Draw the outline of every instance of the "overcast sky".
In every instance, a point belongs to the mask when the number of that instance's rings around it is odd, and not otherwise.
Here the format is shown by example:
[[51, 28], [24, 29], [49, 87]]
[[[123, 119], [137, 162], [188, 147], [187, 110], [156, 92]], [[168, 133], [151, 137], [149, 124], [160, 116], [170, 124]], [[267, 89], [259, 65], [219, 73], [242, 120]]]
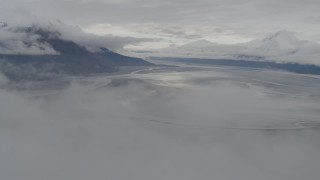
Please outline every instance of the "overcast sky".
[[222, 0], [108, 0], [0, 0], [0, 21], [5, 21], [12, 23], [46, 22], [60, 20], [67, 24], [79, 26], [84, 31], [100, 35], [112, 34], [118, 36], [150, 38], [156, 39], [151, 42], [147, 42], [140, 45], [132, 45], [131, 48], [142, 49], [163, 47], [176, 44], [182, 44], [201, 39], [205, 39], [215, 42], [229, 44], [244, 42], [281, 30], [294, 31], [299, 38], [320, 42], [320, 0]]

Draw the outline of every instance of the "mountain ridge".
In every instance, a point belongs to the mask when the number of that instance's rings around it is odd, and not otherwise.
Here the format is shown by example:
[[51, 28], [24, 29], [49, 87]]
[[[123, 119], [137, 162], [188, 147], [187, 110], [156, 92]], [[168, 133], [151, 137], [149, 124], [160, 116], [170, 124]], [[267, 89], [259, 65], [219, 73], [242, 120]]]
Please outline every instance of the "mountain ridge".
[[[22, 54], [24, 53], [10, 54], [0, 53], [0, 57], [1, 69], [4, 74], [12, 78], [17, 79], [21, 78], [32, 71], [34, 71], [34, 76], [36, 73], [78, 75], [85, 75], [97, 73], [108, 73], [117, 71], [118, 67], [123, 66], [151, 66], [153, 64], [139, 58], [125, 56], [112, 51], [104, 47], [100, 47], [95, 51], [90, 51], [85, 47], [71, 40], [66, 40], [61, 38], [61, 34], [59, 31], [44, 29], [37, 26], [31, 26], [29, 27], [19, 28], [12, 30], [18, 33], [22, 33], [33, 40], [31, 43], [29, 39], [21, 42], [26, 48], [36, 46], [40, 49], [46, 50], [45, 48], [51, 48], [55, 53], [31, 54]], [[1, 47], [1, 40], [0, 45]]]
[[154, 54], [151, 54], [151, 56], [156, 57], [173, 57], [196, 58], [219, 59], [257, 60], [258, 61], [265, 60], [279, 62], [286, 62], [306, 64], [311, 64], [320, 65], [320, 44], [310, 41], [306, 40], [302, 40], [296, 37], [294, 33], [287, 31], [282, 30], [267, 36], [263, 38], [255, 40], [250, 41], [245, 43], [233, 44], [222, 44], [212, 43], [209, 41], [203, 40], [191, 42], [191, 43], [176, 47], [177, 48], [166, 49]]

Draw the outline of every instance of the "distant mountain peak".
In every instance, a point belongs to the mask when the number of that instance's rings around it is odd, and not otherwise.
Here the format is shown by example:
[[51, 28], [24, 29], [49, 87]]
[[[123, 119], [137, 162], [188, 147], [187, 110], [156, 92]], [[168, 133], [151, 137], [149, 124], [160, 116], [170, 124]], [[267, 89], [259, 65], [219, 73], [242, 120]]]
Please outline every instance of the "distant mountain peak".
[[320, 44], [313, 41], [306, 40], [300, 39], [296, 36], [294, 32], [287, 31], [285, 30], [281, 30], [265, 37], [260, 39], [256, 39], [249, 42], [228, 45], [224, 44], [219, 44], [205, 40], [201, 40], [195, 41], [185, 45], [174, 48], [167, 49], [161, 52], [164, 54], [158, 53], [162, 56], [175, 57], [188, 57], [201, 58], [232, 59], [257, 60], [261, 61], [262, 59], [284, 62], [296, 62], [301, 63], [320, 64], [319, 60], [320, 56]]
[[283, 49], [283, 53], [288, 53], [284, 51], [290, 50], [290, 52], [295, 51], [305, 44], [310, 43], [309, 41], [302, 40], [295, 36], [295, 33], [283, 30], [275, 33], [264, 38], [259, 40], [255, 40], [248, 43], [249, 47], [253, 49], [265, 51], [269, 52], [272, 51], [276, 51], [280, 54]]
[[185, 45], [190, 45], [205, 46], [209, 46], [213, 44], [214, 44], [214, 43], [210, 41], [205, 39], [201, 39], [201, 40], [194, 41], [188, 44]]
[[270, 41], [274, 40], [281, 41], [289, 41], [296, 40], [294, 41], [298, 40], [298, 39], [293, 32], [291, 32], [284, 30], [280, 30], [282, 31], [279, 31], [263, 39], [263, 41]]
[[216, 45], [214, 43], [205, 39], [201, 39], [201, 40], [194, 41], [181, 46], [179, 47], [182, 48], [193, 49], [193, 48], [197, 49], [202, 48], [212, 47], [210, 46]]
[[200, 43], [207, 44], [212, 44], [212, 42], [208, 40], [204, 39], [199, 39], [201, 40], [194, 41], [194, 43], [199, 43], [202, 44]]

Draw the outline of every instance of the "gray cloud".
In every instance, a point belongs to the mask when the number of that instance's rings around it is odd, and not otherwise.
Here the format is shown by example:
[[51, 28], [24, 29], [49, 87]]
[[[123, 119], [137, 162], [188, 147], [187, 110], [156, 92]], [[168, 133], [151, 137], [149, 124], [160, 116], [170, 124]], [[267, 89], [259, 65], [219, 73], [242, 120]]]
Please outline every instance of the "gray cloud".
[[50, 45], [45, 43], [41, 43], [38, 41], [40, 37], [36, 35], [29, 35], [25, 33], [11, 31], [9, 28], [1, 28], [0, 31], [0, 54], [52, 54], [58, 54]]
[[0, 53], [3, 54], [59, 54], [49, 44], [41, 42], [39, 35], [35, 34], [31, 34], [20, 30], [21, 28], [32, 27], [45, 30], [51, 32], [59, 32], [59, 37], [66, 40], [75, 42], [82, 46], [86, 47], [90, 50], [95, 51], [103, 47], [113, 50], [121, 50], [125, 46], [129, 44], [135, 44], [147, 41], [153, 41], [156, 39], [144, 38], [126, 37], [122, 37], [110, 35], [99, 36], [92, 34], [84, 33], [79, 27], [67, 25], [59, 21], [52, 23], [37, 23], [29, 24], [25, 26], [2, 23], [2, 27], [0, 27]]
[[141, 38], [125, 36], [125, 37], [116, 36], [109, 34], [101, 36], [98, 36], [94, 34], [91, 34], [83, 32], [78, 26], [72, 26], [61, 23], [55, 23], [44, 27], [48, 29], [58, 29], [56, 30], [62, 33], [62, 38], [68, 40], [70, 40], [92, 49], [93, 50], [96, 48], [105, 47], [112, 50], [118, 50], [129, 44], [135, 44], [139, 43], [144, 42], [156, 41], [156, 39], [148, 38]]
[[139, 24], [144, 27], [149, 23], [154, 23], [163, 27], [168, 27], [172, 24], [188, 29], [188, 27], [218, 27], [222, 29], [234, 31], [237, 35], [248, 38], [256, 38], [275, 31], [284, 29], [297, 32], [302, 38], [311, 39], [316, 41], [320, 41], [319, 24], [314, 22], [320, 15], [319, 7], [320, 7], [319, 1], [315, 0], [297, 1], [299, 0], [246, 0], [242, 1], [234, 0], [202, 0], [198, 1], [184, 0], [165, 0], [161, 1], [151, 0], [123, 0], [119, 1], [109, 0], [105, 1], [101, 0], [35, 0], [14, 0], [12, 1], [3, 1], [0, 3], [1, 13], [1, 17], [19, 22], [34, 20], [55, 19], [60, 19], [69, 24], [77, 24], [81, 27], [86, 27], [101, 23], [107, 23], [119, 26], [125, 26], [129, 24]]

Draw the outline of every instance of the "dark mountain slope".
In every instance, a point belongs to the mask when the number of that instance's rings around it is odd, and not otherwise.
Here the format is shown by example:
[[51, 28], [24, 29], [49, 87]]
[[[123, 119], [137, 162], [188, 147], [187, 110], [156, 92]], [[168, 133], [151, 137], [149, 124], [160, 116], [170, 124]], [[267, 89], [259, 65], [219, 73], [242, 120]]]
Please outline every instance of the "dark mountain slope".
[[[0, 54], [0, 60], [2, 72], [6, 75], [13, 78], [19, 78], [28, 74], [33, 74], [34, 77], [35, 73], [48, 74], [57, 74], [80, 75], [84, 75], [96, 73], [104, 73], [115, 72], [119, 66], [148, 66], [154, 65], [142, 59], [125, 56], [111, 51], [105, 48], [99, 48], [99, 50], [95, 52], [91, 52], [84, 47], [72, 41], [65, 40], [61, 38], [61, 34], [59, 32], [46, 30], [36, 27], [30, 27], [17, 29], [14, 31], [26, 33], [29, 36], [39, 36], [36, 43], [49, 45], [58, 53], [56, 54], [28, 55], [24, 54]], [[27, 47], [29, 42], [23, 42]]]

